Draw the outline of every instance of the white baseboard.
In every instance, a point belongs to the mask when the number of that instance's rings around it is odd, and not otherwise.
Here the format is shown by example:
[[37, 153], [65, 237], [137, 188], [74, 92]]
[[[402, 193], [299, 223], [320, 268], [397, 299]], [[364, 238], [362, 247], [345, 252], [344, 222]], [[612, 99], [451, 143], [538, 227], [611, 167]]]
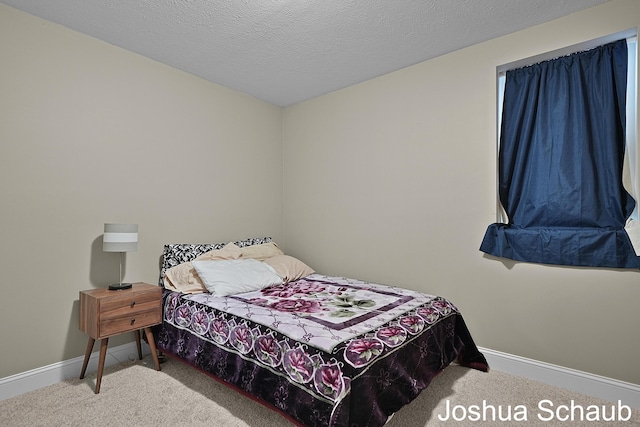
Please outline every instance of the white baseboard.
[[600, 398], [615, 403], [619, 400], [624, 404], [640, 409], [640, 385], [630, 383], [580, 371], [501, 352], [484, 348], [479, 348], [486, 358], [491, 369], [534, 380], [547, 384], [577, 392], [586, 395]]
[[[625, 382], [510, 354], [484, 348], [479, 349], [485, 356], [491, 369], [534, 380], [587, 395], [597, 397], [615, 403], [619, 400], [624, 404], [640, 409], [640, 385]], [[2, 400], [62, 381], [66, 379], [79, 376], [84, 357], [80, 356], [73, 359], [60, 362], [0, 379], [0, 400]], [[108, 349], [104, 366], [110, 366], [124, 361], [137, 359], [137, 350], [134, 342]], [[93, 372], [97, 370], [98, 358], [98, 352], [93, 352], [86, 372]], [[143, 355], [151, 354], [149, 347], [143, 342]]]
[[[2, 400], [63, 381], [67, 379], [79, 376], [84, 359], [84, 355], [75, 358], [52, 364], [0, 379], [0, 400]], [[129, 360], [135, 360], [138, 356], [135, 341], [127, 344], [122, 345], [111, 348], [108, 348], [105, 360], [105, 367], [114, 365]], [[91, 356], [86, 372], [89, 373], [97, 371], [99, 356], [99, 351], [95, 351]], [[151, 353], [147, 344], [141, 340], [143, 356]]]

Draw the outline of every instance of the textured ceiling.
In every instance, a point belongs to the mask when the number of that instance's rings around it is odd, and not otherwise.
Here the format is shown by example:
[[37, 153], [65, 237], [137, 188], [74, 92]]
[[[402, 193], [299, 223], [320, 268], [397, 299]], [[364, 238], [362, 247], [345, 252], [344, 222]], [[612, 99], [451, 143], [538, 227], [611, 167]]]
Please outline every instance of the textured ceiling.
[[281, 106], [286, 106], [400, 69], [446, 53], [604, 3], [609, 0], [284, 0], [0, 0], [5, 4], [217, 83]]

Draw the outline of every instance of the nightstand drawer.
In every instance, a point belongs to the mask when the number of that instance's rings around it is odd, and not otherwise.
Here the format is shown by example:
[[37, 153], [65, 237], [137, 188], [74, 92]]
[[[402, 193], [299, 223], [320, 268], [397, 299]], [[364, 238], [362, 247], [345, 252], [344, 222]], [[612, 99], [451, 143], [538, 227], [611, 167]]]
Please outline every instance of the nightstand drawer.
[[137, 314], [155, 309], [160, 313], [161, 307], [161, 301], [156, 297], [155, 297], [146, 301], [137, 298], [129, 302], [127, 301], [117, 301], [117, 304], [100, 304], [100, 318], [101, 322], [115, 317], [130, 316], [134, 316]]
[[99, 328], [99, 334], [101, 337], [105, 337], [117, 334], [136, 330], [155, 325], [161, 322], [161, 311], [159, 307], [146, 311], [136, 310], [136, 312], [128, 315], [106, 318], [104, 316], [101, 320]]
[[[104, 298], [100, 301], [99, 310], [102, 316], [111, 316], [136, 311], [143, 311], [150, 308], [161, 305], [161, 301], [158, 296], [161, 296], [161, 292], [142, 292], [132, 293], [132, 295], [116, 295], [113, 297]], [[126, 296], [126, 298], [122, 298], [122, 296]]]

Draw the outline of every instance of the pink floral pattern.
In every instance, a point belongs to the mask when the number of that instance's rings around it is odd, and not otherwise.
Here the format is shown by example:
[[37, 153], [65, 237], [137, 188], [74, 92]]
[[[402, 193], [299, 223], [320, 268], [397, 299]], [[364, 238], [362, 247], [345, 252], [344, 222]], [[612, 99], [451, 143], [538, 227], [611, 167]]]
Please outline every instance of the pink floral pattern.
[[345, 359], [348, 363], [357, 368], [362, 367], [371, 363], [383, 352], [384, 348], [383, 342], [376, 338], [360, 338], [362, 339], [357, 339], [350, 342], [344, 352]]
[[300, 348], [296, 348], [287, 351], [284, 356], [284, 369], [292, 380], [296, 382], [304, 384], [310, 381], [313, 376], [314, 368], [312, 360], [306, 352]]
[[316, 282], [312, 282], [302, 279], [297, 281], [286, 284], [271, 287], [261, 290], [264, 295], [282, 298], [289, 298], [295, 295], [307, 295], [316, 294], [324, 291], [327, 287]]
[[348, 389], [350, 381], [349, 379], [343, 376], [342, 371], [337, 363], [333, 363], [331, 364], [324, 364], [320, 366], [315, 370], [314, 379], [314, 386], [319, 393], [335, 401], [339, 399]]
[[203, 335], [208, 332], [209, 328], [209, 318], [204, 310], [198, 310], [193, 314], [192, 319], [192, 329], [199, 335]]
[[220, 344], [224, 344], [228, 341], [230, 329], [229, 325], [224, 319], [215, 317], [210, 323], [209, 334], [216, 343]]
[[254, 345], [254, 351], [259, 361], [269, 366], [276, 367], [280, 364], [283, 354], [283, 350], [282, 346], [272, 334], [268, 335], [262, 335], [257, 338]]
[[438, 320], [440, 316], [440, 312], [435, 308], [432, 306], [426, 306], [428, 307], [423, 307], [419, 309], [418, 308], [417, 314], [421, 317], [429, 324], [433, 324]]
[[407, 335], [406, 330], [396, 325], [392, 325], [379, 329], [376, 333], [376, 337], [382, 341], [386, 345], [392, 348], [398, 346], [402, 344], [406, 341]]
[[253, 348], [254, 337], [251, 331], [248, 326], [243, 324], [244, 325], [239, 325], [233, 328], [231, 331], [229, 340], [233, 347], [239, 351], [243, 354], [247, 354]]
[[425, 322], [420, 316], [414, 315], [403, 316], [399, 321], [399, 324], [412, 335], [416, 335], [420, 333], [424, 328]]
[[299, 299], [284, 299], [271, 304], [268, 306], [280, 311], [295, 313], [316, 313], [322, 310], [318, 301]]
[[192, 317], [192, 312], [191, 305], [183, 304], [176, 308], [174, 315], [175, 321], [178, 326], [184, 327], [188, 327], [191, 325]]

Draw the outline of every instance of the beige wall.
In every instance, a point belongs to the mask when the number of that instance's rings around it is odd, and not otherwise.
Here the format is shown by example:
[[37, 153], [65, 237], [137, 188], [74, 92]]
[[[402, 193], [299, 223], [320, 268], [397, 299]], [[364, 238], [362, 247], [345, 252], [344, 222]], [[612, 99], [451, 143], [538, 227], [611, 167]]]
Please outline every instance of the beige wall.
[[[101, 252], [103, 222], [131, 222], [140, 224], [140, 250], [127, 254], [126, 280], [157, 282], [159, 257], [164, 243], [227, 241], [246, 237], [269, 235], [282, 240], [282, 109], [221, 87], [0, 4], [0, 264], [2, 272], [0, 322], [0, 378], [82, 355], [88, 338], [78, 329], [78, 291], [117, 282], [119, 254]], [[131, 336], [112, 340], [113, 346], [131, 340]]]
[[618, 0], [558, 20], [446, 55], [285, 109], [284, 116], [285, 237], [287, 249], [322, 272], [391, 283], [448, 297], [460, 307], [479, 346], [639, 384], [640, 341], [638, 337], [640, 290], [640, 272], [556, 267], [510, 262], [486, 257], [478, 249], [487, 225], [496, 220], [495, 186], [496, 178], [496, 66], [638, 26], [640, 22], [640, 1]]
[[[640, 1], [618, 0], [590, 10], [465, 49], [283, 110], [47, 22], [0, 5], [0, 224], [3, 308], [0, 312], [0, 378], [82, 355], [87, 339], [77, 328], [78, 291], [117, 281], [118, 256], [100, 251], [103, 222], [136, 222], [140, 224], [140, 250], [127, 255], [126, 280], [156, 281], [162, 244], [171, 242], [224, 241], [258, 235], [271, 235], [292, 253], [322, 272], [400, 285], [449, 297], [460, 307], [478, 344], [493, 349], [640, 384], [638, 327], [640, 323], [638, 272], [552, 267], [502, 261], [484, 256], [477, 250], [487, 225], [495, 220], [495, 68], [499, 65], [639, 25]], [[113, 346], [130, 339], [113, 339]]]

